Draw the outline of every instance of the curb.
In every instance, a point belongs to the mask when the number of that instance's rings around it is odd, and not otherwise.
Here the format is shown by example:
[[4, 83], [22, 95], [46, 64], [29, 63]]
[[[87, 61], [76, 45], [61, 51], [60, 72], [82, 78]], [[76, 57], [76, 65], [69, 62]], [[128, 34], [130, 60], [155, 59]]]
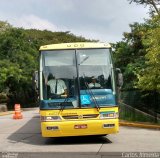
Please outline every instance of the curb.
[[14, 111], [8, 111], [6, 112], [0, 112], [0, 116], [2, 116], [9, 115], [14, 113]]
[[145, 128], [152, 129], [156, 129], [160, 130], [160, 125], [158, 125], [146, 124], [140, 123], [126, 122], [124, 122], [120, 121], [119, 124], [121, 126], [125, 126], [134, 127]]
[[29, 111], [36, 110], [40, 107], [34, 107], [32, 108], [21, 108], [23, 112], [24, 111]]
[[[5, 112], [0, 112], [0, 116], [11, 115], [9, 114], [14, 114], [15, 111], [7, 111]], [[24, 110], [24, 112], [27, 111], [36, 110], [38, 108], [21, 108], [22, 113]]]

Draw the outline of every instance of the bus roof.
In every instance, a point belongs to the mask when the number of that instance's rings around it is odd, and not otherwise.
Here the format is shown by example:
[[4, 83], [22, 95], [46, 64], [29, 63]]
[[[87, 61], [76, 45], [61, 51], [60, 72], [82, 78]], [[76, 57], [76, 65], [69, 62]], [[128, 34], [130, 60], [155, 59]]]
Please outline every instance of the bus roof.
[[76, 49], [91, 48], [111, 48], [111, 45], [109, 43], [105, 43], [91, 42], [78, 42], [74, 43], [67, 43], [53, 44], [41, 46], [39, 50], [52, 50], [57, 49], [55, 50], [60, 49]]

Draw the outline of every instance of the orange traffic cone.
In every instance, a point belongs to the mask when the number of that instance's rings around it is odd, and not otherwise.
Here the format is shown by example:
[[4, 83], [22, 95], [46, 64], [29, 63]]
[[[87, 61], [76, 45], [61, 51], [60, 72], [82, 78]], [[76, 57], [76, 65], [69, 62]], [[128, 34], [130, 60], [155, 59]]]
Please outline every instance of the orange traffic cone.
[[13, 119], [22, 119], [23, 117], [21, 113], [21, 108], [20, 104], [15, 104], [14, 109], [15, 107], [15, 112], [13, 116]]

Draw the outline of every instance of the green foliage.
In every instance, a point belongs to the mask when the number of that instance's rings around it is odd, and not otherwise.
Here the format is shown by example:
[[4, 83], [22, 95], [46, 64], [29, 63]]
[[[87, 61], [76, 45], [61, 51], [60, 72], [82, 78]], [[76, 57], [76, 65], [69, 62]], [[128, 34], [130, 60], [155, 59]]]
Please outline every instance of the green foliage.
[[160, 102], [159, 98], [160, 94], [160, 0], [127, 0], [131, 3], [133, 2], [142, 5], [144, 5], [150, 8], [149, 13], [152, 16], [142, 24], [138, 23], [135, 23], [131, 25], [130, 24], [131, 32], [124, 33], [124, 39], [114, 45], [115, 50], [114, 53], [116, 67], [121, 68], [124, 76], [124, 85], [122, 90], [126, 91], [131, 90], [138, 90], [139, 92], [140, 99], [135, 101], [134, 107], [137, 107], [144, 111], [153, 113], [155, 114], [160, 112], [160, 108], [159, 104]]
[[122, 68], [120, 69], [122, 70], [124, 77], [124, 84], [123, 89], [133, 89], [135, 84], [135, 82], [137, 79], [137, 75], [136, 75], [138, 70], [143, 68], [144, 66], [145, 61], [144, 56], [146, 53], [145, 47], [144, 46], [142, 42], [143, 37], [146, 30], [147, 29], [145, 25], [143, 24], [133, 23], [135, 24], [130, 25], [131, 29], [131, 32], [129, 33], [125, 32], [123, 41], [119, 42], [118, 43], [114, 45], [115, 50], [114, 55], [116, 67]]
[[12, 27], [9, 23], [2, 21], [0, 21], [0, 35], [4, 33], [9, 29]]
[[1, 66], [0, 73], [0, 91], [2, 92], [5, 88], [6, 85], [5, 84], [8, 78], [12, 77], [16, 78], [14, 79], [18, 81], [22, 78], [22, 70], [20, 69], [18, 64], [10, 62], [9, 60], [3, 59], [5, 60], [1, 60], [0, 63], [0, 68]]
[[160, 18], [159, 16], [155, 16], [152, 20], [149, 21], [150, 26], [152, 26], [146, 33], [146, 35], [144, 39], [143, 40], [143, 44], [145, 45], [146, 49], [147, 52], [145, 56], [146, 62], [145, 61], [146, 67], [138, 72], [137, 77], [138, 75], [138, 80], [137, 87], [144, 90], [153, 90], [160, 91]]
[[129, 89], [138, 88], [142, 90], [155, 90], [159, 91], [160, 89], [160, 35], [160, 16], [153, 16], [153, 17], [142, 24], [135, 23], [129, 26], [131, 27], [131, 33], [124, 33], [124, 37], [123, 41], [119, 42], [114, 46], [115, 48], [115, 60], [116, 66], [121, 68], [124, 75], [124, 89]]
[[[142, 93], [139, 93], [141, 102], [140, 100], [136, 101], [134, 106], [135, 106], [140, 109], [148, 112], [150, 110], [158, 113], [160, 109], [159, 103], [160, 103], [159, 97], [160, 95], [160, 16], [156, 15], [157, 16], [153, 16], [148, 20], [147, 20], [142, 24], [135, 23], [131, 25], [130, 24], [131, 30], [132, 31], [128, 33], [124, 33], [124, 37], [123, 41], [119, 42], [118, 43], [114, 45], [115, 51], [114, 55], [115, 57], [115, 61], [116, 67], [120, 67], [122, 70], [124, 77], [124, 83], [123, 90], [129, 90], [140, 89], [138, 90]], [[139, 102], [142, 104], [138, 105]], [[129, 103], [129, 100], [128, 102], [125, 103]]]
[[36, 45], [38, 49], [40, 45], [52, 44], [61, 43], [77, 42], [81, 42], [90, 41], [92, 40], [88, 40], [83, 37], [79, 36], [76, 36], [72, 34], [68, 31], [64, 32], [53, 32], [46, 30], [43, 31], [39, 30], [32, 29], [28, 30], [25, 30], [27, 35], [28, 40], [33, 44], [34, 44], [35, 47]]

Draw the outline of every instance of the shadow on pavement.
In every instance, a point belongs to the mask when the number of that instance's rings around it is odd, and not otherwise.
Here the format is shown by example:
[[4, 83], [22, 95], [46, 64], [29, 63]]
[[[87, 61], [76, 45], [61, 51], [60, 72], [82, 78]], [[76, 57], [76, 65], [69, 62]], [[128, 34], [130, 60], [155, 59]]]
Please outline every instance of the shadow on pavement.
[[55, 144], [58, 145], [66, 145], [81, 144], [105, 144], [112, 143], [108, 138], [103, 136], [104, 137], [100, 136], [102, 137], [98, 136], [100, 137], [96, 136], [80, 136], [78, 137], [65, 137], [61, 138], [63, 137], [59, 138], [49, 138], [46, 140], [46, 144], [51, 145]]
[[82, 144], [107, 144], [112, 143], [107, 137], [103, 136], [89, 136], [71, 137], [51, 138], [44, 138], [41, 136], [40, 121], [39, 117], [38, 115], [33, 117], [25, 123], [22, 127], [12, 134], [6, 139], [8, 139], [10, 143], [15, 143], [19, 142], [28, 144], [37, 145], [65, 145]]

